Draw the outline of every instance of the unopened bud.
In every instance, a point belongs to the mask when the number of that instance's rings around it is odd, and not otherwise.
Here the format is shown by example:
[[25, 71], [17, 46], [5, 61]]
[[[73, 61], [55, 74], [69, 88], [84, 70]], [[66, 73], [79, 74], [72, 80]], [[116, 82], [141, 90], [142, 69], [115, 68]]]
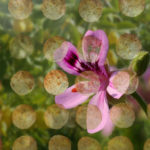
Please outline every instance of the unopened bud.
[[135, 73], [139, 76], [143, 74], [146, 70], [148, 66], [150, 57], [149, 58], [149, 53], [145, 51], [140, 51], [142, 52], [139, 52], [137, 56], [133, 59], [131, 63], [131, 67], [134, 72], [137, 72]]

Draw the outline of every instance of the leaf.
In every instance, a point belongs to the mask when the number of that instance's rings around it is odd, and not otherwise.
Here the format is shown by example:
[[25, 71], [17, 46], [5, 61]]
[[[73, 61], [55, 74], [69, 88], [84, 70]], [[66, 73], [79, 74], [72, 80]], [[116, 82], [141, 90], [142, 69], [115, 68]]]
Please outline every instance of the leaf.
[[117, 28], [120, 29], [127, 29], [136, 28], [137, 27], [134, 23], [127, 21], [123, 21], [118, 23], [117, 24]]

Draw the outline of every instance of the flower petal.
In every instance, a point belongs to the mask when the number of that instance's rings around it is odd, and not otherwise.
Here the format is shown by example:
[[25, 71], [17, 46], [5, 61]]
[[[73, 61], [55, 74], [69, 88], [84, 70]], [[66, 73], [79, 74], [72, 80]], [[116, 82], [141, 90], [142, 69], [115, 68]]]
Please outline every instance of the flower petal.
[[[89, 133], [95, 133], [103, 129], [105, 126], [109, 116], [109, 108], [107, 102], [106, 95], [106, 91], [101, 91], [97, 93], [92, 99], [89, 104], [87, 112], [87, 129]], [[95, 106], [95, 111], [94, 109]]]
[[109, 46], [108, 39], [106, 34], [103, 30], [99, 30], [95, 31], [88, 30], [85, 34], [85, 35], [82, 42], [83, 55], [85, 60], [89, 62], [89, 61], [94, 63], [94, 62], [98, 61], [99, 66], [103, 66], [105, 62]]
[[70, 109], [75, 107], [81, 104], [86, 101], [91, 94], [82, 94], [78, 92], [77, 91], [75, 85], [72, 86], [65, 91], [65, 92], [61, 94], [56, 96], [55, 99], [55, 103], [67, 109]]
[[114, 127], [114, 125], [111, 120], [109, 116], [105, 126], [104, 127], [102, 131], [102, 134], [105, 136], [110, 136], [112, 134]]
[[126, 92], [129, 86], [130, 82], [130, 76], [128, 72], [124, 71], [119, 71], [112, 73], [112, 74], [109, 80], [109, 84], [107, 88], [107, 92], [110, 93], [108, 94], [115, 98], [118, 99]]
[[75, 74], [75, 75], [80, 73], [81, 71], [81, 69], [79, 63], [79, 59], [76, 48], [75, 48], [73, 44], [72, 46], [72, 43], [66, 41], [64, 42], [63, 43], [60, 48], [59, 48], [55, 51], [54, 56], [55, 60], [60, 67], [67, 72], [71, 74]]

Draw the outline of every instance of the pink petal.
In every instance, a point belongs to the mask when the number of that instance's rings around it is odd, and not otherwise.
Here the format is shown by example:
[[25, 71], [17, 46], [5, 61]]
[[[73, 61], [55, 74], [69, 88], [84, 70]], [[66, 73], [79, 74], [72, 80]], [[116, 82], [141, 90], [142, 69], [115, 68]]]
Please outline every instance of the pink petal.
[[106, 34], [103, 30], [99, 30], [95, 31], [88, 30], [85, 34], [82, 42], [83, 55], [85, 60], [89, 62], [90, 60], [90, 62], [94, 62], [98, 61], [99, 66], [103, 66], [105, 62], [109, 46], [108, 39]]
[[73, 86], [72, 86], [69, 88], [63, 93], [59, 95], [55, 96], [55, 103], [65, 108], [66, 109], [70, 109], [75, 107], [81, 104], [86, 101], [91, 94], [82, 94], [76, 91], [76, 88], [74, 84]]
[[124, 71], [116, 71], [118, 72], [114, 72], [111, 76], [109, 80], [109, 84], [107, 88], [107, 92], [110, 93], [108, 94], [115, 98], [118, 99], [126, 92], [129, 86], [130, 82], [130, 74], [129, 76], [128, 72]]
[[105, 126], [104, 127], [102, 131], [102, 134], [105, 136], [110, 136], [112, 133], [114, 129], [114, 126], [110, 118], [109, 116]]
[[[92, 99], [89, 104], [87, 112], [87, 129], [89, 133], [95, 133], [103, 129], [105, 126], [109, 116], [109, 110], [106, 97], [106, 91], [101, 91], [97, 93]], [[95, 105], [95, 110], [93, 109], [94, 107]]]
[[63, 43], [60, 48], [59, 48], [55, 51], [54, 56], [55, 60], [60, 67], [67, 72], [71, 74], [75, 74], [76, 75], [80, 73], [80, 69], [79, 58], [77, 52], [77, 51], [74, 45], [72, 45], [72, 43], [66, 41], [64, 42]]

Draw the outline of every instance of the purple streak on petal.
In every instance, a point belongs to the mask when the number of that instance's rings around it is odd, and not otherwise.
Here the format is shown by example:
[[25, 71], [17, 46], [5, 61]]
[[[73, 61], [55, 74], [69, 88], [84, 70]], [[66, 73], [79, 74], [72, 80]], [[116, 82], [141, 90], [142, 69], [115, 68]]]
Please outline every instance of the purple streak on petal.
[[76, 88], [74, 84], [73, 86], [72, 86], [65, 91], [65, 92], [61, 94], [56, 96], [55, 99], [55, 103], [65, 108], [66, 109], [70, 109], [75, 107], [81, 104], [86, 101], [91, 94], [82, 94], [76, 91]]
[[[89, 133], [95, 133], [103, 129], [105, 126], [109, 116], [109, 109], [106, 96], [106, 91], [99, 91], [92, 99], [89, 104], [97, 106], [98, 110], [99, 109], [101, 113], [101, 121], [98, 126], [94, 129], [89, 129], [88, 127], [88, 123], [89, 121], [87, 121], [87, 125], [87, 129]], [[87, 120], [88, 120], [88, 112], [87, 114]], [[95, 117], [94, 115], [93, 113], [93, 117]]]
[[71, 74], [77, 75], [86, 70], [91, 70], [91, 66], [87, 63], [79, 58], [78, 53], [77, 55], [77, 51], [74, 45], [72, 45], [72, 43], [66, 41], [64, 42], [63, 43], [60, 48], [59, 48], [55, 51], [54, 56], [55, 60], [60, 67], [67, 72]]
[[80, 68], [77, 68], [76, 66], [78, 62], [79, 64], [79, 59], [76, 48], [72, 45], [72, 43], [66, 41], [64, 42], [63, 43], [60, 48], [59, 48], [55, 51], [54, 56], [55, 60], [60, 67], [67, 72], [71, 74], [75, 74], [76, 75], [80, 73], [81, 72]]
[[[103, 66], [105, 62], [106, 59], [109, 46], [108, 39], [106, 34], [103, 30], [99, 30], [95, 31], [88, 30], [85, 34], [82, 42], [82, 46], [84, 58], [87, 60], [89, 56], [88, 49], [89, 43], [87, 41], [87, 37], [91, 37], [89, 38], [93, 37], [93, 41], [94, 40], [96, 44], [93, 44], [90, 46], [95, 45], [97, 46], [98, 49], [100, 47], [99, 51], [101, 52], [98, 52], [97, 56], [94, 56], [98, 58], [98, 62], [99, 66]], [[90, 41], [92, 41], [91, 39]], [[102, 44], [99, 44], [100, 43]]]
[[114, 129], [114, 125], [111, 120], [109, 116], [105, 126], [104, 127], [102, 131], [102, 134], [105, 136], [110, 136], [112, 133]]
[[108, 74], [106, 70], [105, 66], [99, 66], [99, 70], [100, 70], [99, 72], [100, 78], [103, 78], [101, 79], [106, 81], [104, 82], [108, 82], [109, 79]]

